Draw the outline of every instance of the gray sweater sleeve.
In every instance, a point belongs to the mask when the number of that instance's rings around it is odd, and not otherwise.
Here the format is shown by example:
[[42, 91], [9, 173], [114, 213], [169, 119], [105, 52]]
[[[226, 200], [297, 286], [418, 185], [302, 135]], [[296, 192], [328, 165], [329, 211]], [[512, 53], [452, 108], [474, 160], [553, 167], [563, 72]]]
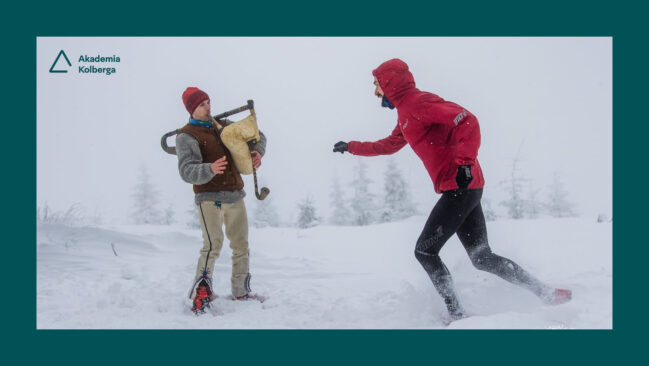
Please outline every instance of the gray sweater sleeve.
[[185, 133], [177, 134], [176, 141], [176, 149], [178, 160], [178, 167], [181, 178], [186, 182], [197, 185], [208, 183], [215, 175], [212, 171], [209, 163], [202, 163], [202, 158], [198, 142], [193, 136]]
[[255, 144], [252, 149], [253, 150], [258, 152], [263, 156], [265, 155], [266, 143], [266, 138], [264, 134], [260, 131], [259, 130], [260, 140], [260, 141]]

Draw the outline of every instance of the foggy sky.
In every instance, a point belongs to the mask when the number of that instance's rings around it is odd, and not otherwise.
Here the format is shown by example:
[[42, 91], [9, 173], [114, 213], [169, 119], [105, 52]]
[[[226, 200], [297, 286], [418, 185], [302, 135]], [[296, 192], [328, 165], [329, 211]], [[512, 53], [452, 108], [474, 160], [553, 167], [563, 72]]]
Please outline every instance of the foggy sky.
[[[309, 194], [316, 202], [321, 216], [328, 217], [330, 185], [335, 173], [350, 196], [353, 170], [360, 158], [366, 162], [375, 193], [381, 193], [387, 159], [395, 159], [411, 187], [414, 199], [423, 213], [427, 213], [438, 198], [426, 170], [408, 145], [391, 157], [362, 158], [331, 153], [334, 142], [354, 140], [371, 141], [388, 136], [396, 124], [397, 113], [380, 107], [374, 92], [372, 72], [382, 61], [397, 57], [407, 62], [419, 88], [464, 106], [479, 118], [483, 140], [478, 157], [486, 179], [484, 195], [495, 207], [504, 197], [504, 187], [499, 183], [509, 175], [511, 162], [520, 147], [521, 171], [544, 199], [554, 173], [559, 173], [580, 214], [589, 217], [612, 212], [612, 38], [91, 38], [39, 38], [37, 42], [37, 201], [59, 210], [79, 202], [91, 211], [100, 212], [107, 220], [126, 221], [131, 205], [130, 201], [139, 167], [146, 164], [159, 194], [161, 208], [176, 207], [181, 221], [193, 202], [192, 187], [179, 178], [176, 157], [163, 152], [158, 142], [163, 133], [183, 126], [189, 117], [180, 97], [186, 86], [197, 86], [210, 95], [213, 115], [242, 105], [253, 98], [260, 128], [268, 138], [267, 151], [258, 174], [261, 185], [270, 187], [273, 201], [284, 221], [295, 220], [297, 203]], [[120, 56], [116, 74], [77, 74], [79, 55]], [[73, 65], [68, 73], [48, 73], [59, 51], [64, 50]], [[251, 176], [245, 176], [248, 210], [254, 211], [254, 191]]]

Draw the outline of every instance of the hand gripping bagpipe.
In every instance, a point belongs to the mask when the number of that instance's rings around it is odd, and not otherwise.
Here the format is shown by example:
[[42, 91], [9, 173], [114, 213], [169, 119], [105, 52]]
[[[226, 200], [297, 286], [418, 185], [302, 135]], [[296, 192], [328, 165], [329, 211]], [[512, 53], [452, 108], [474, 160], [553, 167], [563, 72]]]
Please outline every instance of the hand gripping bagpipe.
[[[247, 105], [213, 116], [212, 124], [215, 131], [217, 131], [221, 140], [230, 152], [237, 168], [241, 174], [253, 174], [256, 197], [260, 200], [264, 200], [270, 192], [269, 188], [261, 187], [261, 194], [258, 189], [256, 170], [253, 165], [251, 157], [250, 147], [260, 140], [253, 100], [248, 100]], [[247, 110], [250, 110], [250, 115], [242, 120], [223, 127], [216, 121]], [[161, 139], [161, 145], [163, 150], [169, 154], [176, 155], [176, 150], [175, 146], [168, 146], [167, 141], [168, 138], [177, 134], [179, 130], [177, 129], [163, 135]]]

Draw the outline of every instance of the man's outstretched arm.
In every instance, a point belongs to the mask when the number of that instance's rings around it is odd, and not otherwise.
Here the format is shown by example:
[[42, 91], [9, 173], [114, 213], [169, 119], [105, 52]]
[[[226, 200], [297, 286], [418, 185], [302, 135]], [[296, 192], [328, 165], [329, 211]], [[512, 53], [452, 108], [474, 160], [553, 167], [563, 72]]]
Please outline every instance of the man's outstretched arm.
[[388, 155], [396, 153], [408, 143], [403, 136], [400, 127], [397, 125], [390, 135], [383, 139], [373, 142], [349, 141], [347, 148], [348, 152], [354, 155], [367, 156]]

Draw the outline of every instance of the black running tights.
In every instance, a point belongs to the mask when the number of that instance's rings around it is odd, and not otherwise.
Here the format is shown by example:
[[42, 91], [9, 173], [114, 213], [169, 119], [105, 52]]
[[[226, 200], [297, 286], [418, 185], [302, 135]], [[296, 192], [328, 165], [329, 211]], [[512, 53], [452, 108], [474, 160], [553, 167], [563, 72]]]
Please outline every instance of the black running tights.
[[431, 279], [435, 287], [444, 300], [450, 312], [462, 311], [455, 293], [450, 273], [440, 258], [439, 253], [443, 246], [452, 235], [456, 232], [474, 266], [478, 269], [492, 273], [512, 283], [526, 288], [539, 296], [544, 296], [545, 286], [514, 262], [493, 253], [488, 243], [485, 219], [480, 202], [482, 194], [482, 189], [462, 190], [457, 190], [444, 192], [432, 211], [416, 244], [415, 255]]

